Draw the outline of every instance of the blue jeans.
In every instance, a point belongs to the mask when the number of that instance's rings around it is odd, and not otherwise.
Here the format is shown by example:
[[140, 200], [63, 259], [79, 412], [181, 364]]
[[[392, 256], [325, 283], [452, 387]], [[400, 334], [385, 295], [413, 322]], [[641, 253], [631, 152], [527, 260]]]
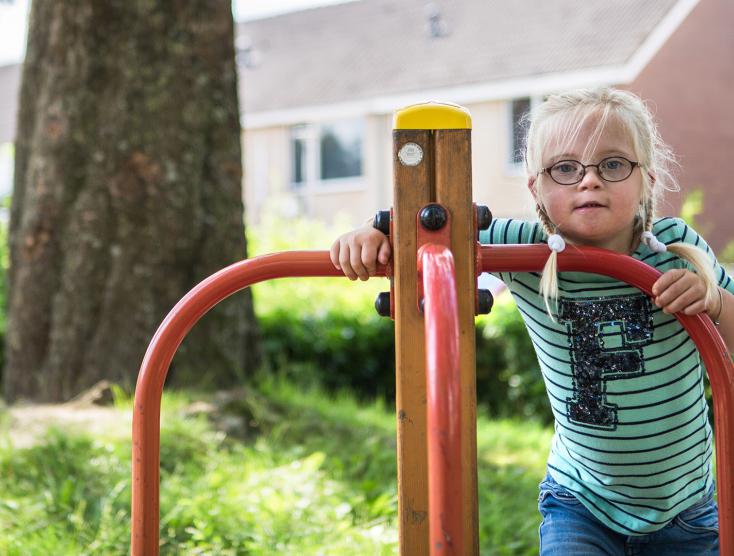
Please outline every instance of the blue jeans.
[[704, 499], [679, 514], [662, 529], [648, 534], [630, 536], [618, 533], [607, 527], [592, 514], [567, 490], [548, 475], [540, 485], [539, 510], [543, 518], [540, 528], [540, 556], [590, 556], [595, 555], [622, 556], [719, 556], [718, 527], [718, 511], [712, 489]]

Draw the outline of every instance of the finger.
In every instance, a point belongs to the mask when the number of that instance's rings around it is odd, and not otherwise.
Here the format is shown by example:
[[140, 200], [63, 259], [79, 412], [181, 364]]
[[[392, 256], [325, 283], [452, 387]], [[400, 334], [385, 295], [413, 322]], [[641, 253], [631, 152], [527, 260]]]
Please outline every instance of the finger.
[[364, 246], [355, 242], [354, 237], [350, 241], [350, 255], [349, 259], [352, 268], [357, 277], [361, 280], [366, 280], [369, 278], [369, 274], [362, 262], [361, 252]]
[[330, 259], [332, 263], [337, 270], [341, 269], [339, 262], [339, 256], [341, 243], [339, 238], [332, 243], [330, 250]]
[[369, 276], [374, 276], [376, 271], [377, 250], [376, 246], [369, 242], [363, 243], [361, 254], [361, 261], [367, 272]]
[[675, 282], [684, 277], [686, 272], [684, 269], [676, 269], [664, 272], [652, 286], [652, 291], [653, 295], [658, 296]]
[[700, 299], [702, 300], [697, 301], [685, 308], [682, 312], [687, 315], [694, 315], [699, 314], [705, 312], [706, 308], [706, 304], [704, 299]]
[[672, 314], [681, 311], [690, 305], [704, 298], [703, 294], [697, 288], [693, 287], [686, 290], [669, 302], [663, 305], [663, 310], [665, 313]]
[[689, 289], [698, 285], [702, 285], [696, 275], [692, 273], [686, 273], [670, 284], [663, 290], [659, 293], [655, 300], [656, 304], [661, 307], [665, 307]]
[[341, 243], [341, 247], [339, 255], [339, 260], [341, 268], [347, 278], [351, 280], [356, 280], [357, 276], [352, 267], [350, 263], [350, 250], [349, 245], [346, 239], [343, 239], [339, 242]]
[[381, 264], [385, 265], [389, 262], [391, 255], [391, 245], [386, 238], [381, 244], [378, 253], [378, 260]]

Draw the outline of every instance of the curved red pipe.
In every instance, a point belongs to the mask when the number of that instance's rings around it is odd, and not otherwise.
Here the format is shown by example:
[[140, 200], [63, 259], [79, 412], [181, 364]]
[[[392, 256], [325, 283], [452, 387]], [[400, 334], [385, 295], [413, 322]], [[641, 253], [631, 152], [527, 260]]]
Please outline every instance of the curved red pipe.
[[[327, 251], [277, 253], [243, 261], [226, 268], [206, 279], [194, 288], [175, 306], [162, 323], [151, 341], [140, 369], [136, 390], [133, 418], [133, 466], [131, 553], [135, 556], [156, 556], [159, 552], [159, 442], [160, 404], [163, 384], [173, 355], [187, 333], [206, 312], [219, 302], [239, 290], [265, 280], [283, 277], [310, 276], [342, 276], [331, 264]], [[734, 401], [734, 376], [725, 346], [710, 320], [701, 316], [676, 315], [693, 339], [702, 355], [713, 388], [716, 432], [721, 554], [729, 554], [732, 543], [732, 506], [734, 482], [731, 476], [731, 448], [728, 441], [732, 434], [734, 413], [727, 414], [726, 410]], [[634, 259], [599, 249], [571, 247], [559, 255], [559, 270], [564, 271], [581, 271], [605, 274], [629, 283], [648, 293], [659, 274], [656, 270]], [[539, 271], [548, 257], [547, 247], [534, 245], [517, 246], [484, 246], [479, 249], [477, 271]], [[377, 276], [384, 276], [385, 268], [379, 266]]]
[[458, 306], [453, 255], [447, 247], [435, 244], [426, 244], [421, 247], [418, 254], [418, 271], [422, 276], [424, 296], [424, 316], [426, 355], [428, 474], [429, 524], [430, 555], [464, 555], [463, 546], [462, 488], [461, 443], [461, 387], [459, 345], [459, 325]]
[[[163, 384], [173, 357], [178, 347], [188, 332], [201, 317], [216, 304], [234, 293], [256, 283], [275, 278], [309, 276], [344, 276], [331, 264], [328, 251], [294, 251], [266, 255], [238, 262], [208, 277], [184, 296], [169, 313], [157, 330], [148, 348], [140, 369], [136, 387], [133, 420], [131, 552], [133, 556], [158, 556], [159, 550], [159, 449], [160, 408]], [[379, 267], [377, 275], [384, 276], [385, 268]]]
[[[732, 464], [732, 443], [734, 431], [734, 370], [730, 356], [722, 339], [709, 317], [702, 314], [692, 316], [676, 313], [676, 317], [689, 334], [699, 350], [707, 371], [713, 394], [716, 448], [720, 554], [734, 555], [734, 480]], [[558, 257], [558, 271], [587, 272], [606, 275], [627, 283], [652, 296], [652, 286], [661, 274], [658, 270], [634, 258], [598, 248], [568, 246]], [[479, 247], [479, 267], [482, 271], [493, 272], [508, 271], [521, 272], [540, 271], [549, 257], [549, 248], [544, 245], [494, 245]]]

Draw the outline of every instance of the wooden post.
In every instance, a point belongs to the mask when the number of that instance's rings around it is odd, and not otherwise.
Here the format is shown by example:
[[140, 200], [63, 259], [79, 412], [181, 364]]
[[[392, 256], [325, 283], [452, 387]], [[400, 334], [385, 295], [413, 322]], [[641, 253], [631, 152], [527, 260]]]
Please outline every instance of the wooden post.
[[468, 554], [478, 554], [478, 535], [476, 461], [475, 318], [475, 239], [474, 214], [471, 196], [471, 157], [470, 144], [471, 118], [466, 110], [454, 105], [427, 103], [405, 108], [395, 113], [393, 140], [394, 190], [393, 227], [396, 359], [396, 399], [398, 450], [398, 478], [400, 555], [405, 556], [423, 556], [429, 553], [427, 449], [426, 432], [426, 387], [424, 325], [417, 298], [417, 250], [416, 215], [422, 207], [431, 202], [440, 202], [451, 214], [451, 248], [455, 259], [459, 309], [462, 392], [462, 464], [464, 472], [462, 492], [455, 493], [462, 498], [465, 520], [464, 543]]

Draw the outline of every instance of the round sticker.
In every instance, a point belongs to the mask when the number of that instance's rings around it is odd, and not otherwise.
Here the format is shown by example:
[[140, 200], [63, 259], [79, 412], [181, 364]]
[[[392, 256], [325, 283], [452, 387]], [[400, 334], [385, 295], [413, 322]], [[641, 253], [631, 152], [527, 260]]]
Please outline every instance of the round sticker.
[[410, 166], [417, 166], [422, 161], [423, 155], [423, 150], [418, 144], [410, 142], [401, 147], [398, 153], [398, 158], [403, 165]]

